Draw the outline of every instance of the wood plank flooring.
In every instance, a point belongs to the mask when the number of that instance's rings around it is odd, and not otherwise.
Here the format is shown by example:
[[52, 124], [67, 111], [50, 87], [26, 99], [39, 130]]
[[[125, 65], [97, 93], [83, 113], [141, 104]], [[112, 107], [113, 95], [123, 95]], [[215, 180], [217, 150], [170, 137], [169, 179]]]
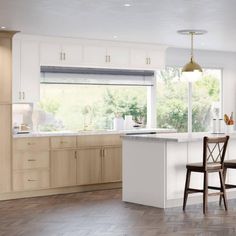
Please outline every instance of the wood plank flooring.
[[204, 235], [211, 236], [215, 235], [217, 236], [236, 235], [236, 200], [229, 200], [229, 212], [227, 213], [216, 203], [209, 203], [209, 212], [207, 216], [202, 215], [202, 205], [187, 206], [187, 210], [184, 214], [181, 208], [162, 209], [121, 202], [121, 190], [108, 190], [106, 191], [99, 191], [42, 197], [4, 201], [0, 201], [0, 236], [53, 236], [154, 236], [158, 235], [165, 236], [188, 236], [195, 235], [200, 236]]

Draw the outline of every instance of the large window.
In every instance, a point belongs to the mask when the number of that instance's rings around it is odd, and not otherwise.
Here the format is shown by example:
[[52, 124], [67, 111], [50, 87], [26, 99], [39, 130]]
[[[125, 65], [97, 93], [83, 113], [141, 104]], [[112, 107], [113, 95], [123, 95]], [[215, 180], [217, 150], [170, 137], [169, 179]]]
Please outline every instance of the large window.
[[132, 115], [133, 119], [141, 126], [145, 126], [147, 117], [147, 103], [146, 105], [147, 97], [147, 87], [143, 86], [133, 86], [103, 85], [53, 84], [41, 84], [41, 99], [40, 106], [43, 111], [47, 113], [48, 117], [49, 118], [43, 119], [47, 121], [40, 124], [40, 129], [45, 131], [54, 130], [72, 130], [76, 131], [81, 130], [94, 130], [113, 129], [113, 118], [119, 116]]
[[[187, 104], [188, 98], [188, 85], [181, 77], [181, 70], [178, 68], [168, 68], [158, 73], [157, 81], [157, 126], [160, 128], [175, 128], [179, 132], [187, 132], [188, 116], [188, 108]], [[192, 126], [193, 132], [210, 131], [212, 119], [221, 117], [221, 69], [205, 69], [203, 73], [203, 77], [199, 80], [193, 83], [192, 106], [192, 119], [193, 123]]]

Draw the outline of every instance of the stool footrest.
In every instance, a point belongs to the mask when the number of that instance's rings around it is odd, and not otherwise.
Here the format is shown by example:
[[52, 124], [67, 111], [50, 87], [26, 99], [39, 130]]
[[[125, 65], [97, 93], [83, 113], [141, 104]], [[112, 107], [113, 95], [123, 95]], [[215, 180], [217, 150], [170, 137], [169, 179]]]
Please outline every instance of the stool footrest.
[[212, 186], [208, 186], [208, 189], [217, 190], [221, 190], [221, 188], [219, 187]]
[[225, 188], [228, 189], [232, 188], [236, 188], [236, 185], [229, 184], [225, 184]]

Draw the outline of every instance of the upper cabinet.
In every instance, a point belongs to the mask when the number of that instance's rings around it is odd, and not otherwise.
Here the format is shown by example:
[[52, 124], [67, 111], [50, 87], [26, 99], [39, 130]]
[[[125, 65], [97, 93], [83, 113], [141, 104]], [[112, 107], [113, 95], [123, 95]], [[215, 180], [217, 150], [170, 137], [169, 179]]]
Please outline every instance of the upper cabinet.
[[163, 68], [165, 63], [165, 46], [155, 45], [141, 44], [137, 44], [114, 42], [106, 41], [84, 40], [78, 40], [78, 44], [76, 41], [64, 41], [60, 40], [59, 43], [54, 43], [51, 38], [49, 42], [43, 41], [40, 44], [40, 64], [44, 66], [57, 66], [92, 67], [111, 68], [144, 69], [150, 69], [154, 70]]
[[128, 67], [129, 65], [129, 48], [119, 47], [109, 47], [101, 46], [87, 45], [85, 46], [84, 47], [84, 65], [89, 66], [114, 67], [112, 68], [119, 67]]
[[45, 43], [41, 43], [40, 46], [40, 64], [46, 66], [81, 66], [82, 61], [83, 49], [81, 45], [79, 44], [65, 44]]
[[31, 103], [39, 101], [39, 95], [40, 97], [39, 91], [40, 77], [39, 54], [39, 43], [33, 40], [29, 40], [15, 39], [13, 42], [13, 93], [12, 91], [13, 99], [13, 103]]
[[165, 62], [165, 51], [160, 49], [156, 50], [156, 49], [151, 50], [145, 49], [131, 49], [131, 67], [138, 68], [145, 68], [156, 69], [160, 69], [164, 68]]

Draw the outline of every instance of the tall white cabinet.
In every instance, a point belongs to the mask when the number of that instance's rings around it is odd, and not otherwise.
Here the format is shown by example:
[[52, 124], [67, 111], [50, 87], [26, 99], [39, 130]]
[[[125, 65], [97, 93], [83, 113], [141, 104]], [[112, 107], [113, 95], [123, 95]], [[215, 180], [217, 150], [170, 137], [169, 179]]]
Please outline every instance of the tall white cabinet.
[[39, 101], [40, 93], [40, 79], [39, 46], [39, 42], [32, 40], [25, 40], [16, 37], [13, 41], [13, 90], [12, 94], [13, 98], [13, 103], [31, 103]]

